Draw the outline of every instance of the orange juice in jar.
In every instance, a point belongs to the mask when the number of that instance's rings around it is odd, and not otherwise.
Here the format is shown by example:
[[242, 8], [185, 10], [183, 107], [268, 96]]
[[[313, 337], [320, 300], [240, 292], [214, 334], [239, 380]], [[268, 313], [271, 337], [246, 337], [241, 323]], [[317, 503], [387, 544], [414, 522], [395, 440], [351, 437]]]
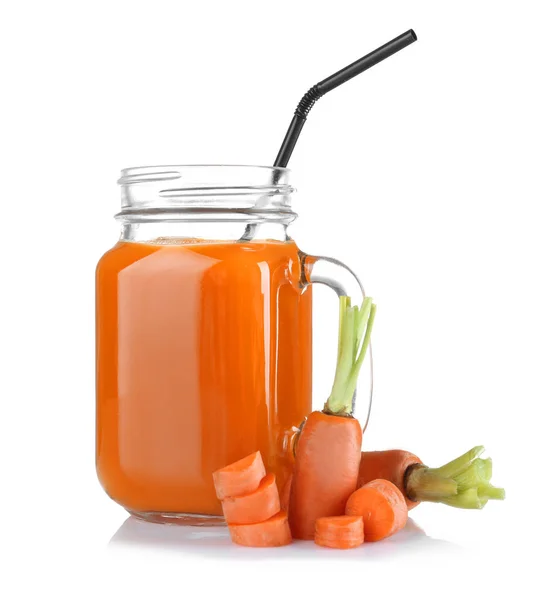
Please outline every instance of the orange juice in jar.
[[97, 473], [106, 493], [131, 513], [145, 520], [186, 524], [215, 524], [222, 521], [222, 512], [213, 487], [212, 472], [259, 449], [268, 470], [275, 473], [281, 489], [293, 463], [292, 437], [312, 407], [312, 282], [327, 283], [340, 294], [358, 283], [349, 270], [337, 261], [309, 256], [300, 251], [286, 231], [294, 216], [287, 168], [205, 165], [150, 167], [123, 170], [120, 182], [122, 187], [121, 240], [99, 260], [96, 276], [97, 390]]

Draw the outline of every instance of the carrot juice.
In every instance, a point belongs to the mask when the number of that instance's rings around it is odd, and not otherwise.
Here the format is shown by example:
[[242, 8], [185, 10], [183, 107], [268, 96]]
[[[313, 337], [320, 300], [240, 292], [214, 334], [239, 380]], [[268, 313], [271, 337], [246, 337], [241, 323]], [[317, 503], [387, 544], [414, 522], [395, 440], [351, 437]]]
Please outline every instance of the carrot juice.
[[121, 242], [102, 257], [97, 268], [97, 469], [103, 487], [111, 497], [132, 513], [222, 515], [213, 486], [212, 472], [259, 449], [268, 470], [276, 473], [281, 488], [293, 457], [289, 442], [291, 433], [311, 410], [311, 382], [312, 304], [311, 287], [301, 290], [298, 285], [300, 269], [299, 251], [293, 241], [209, 242], [198, 240], [157, 240], [149, 243]]

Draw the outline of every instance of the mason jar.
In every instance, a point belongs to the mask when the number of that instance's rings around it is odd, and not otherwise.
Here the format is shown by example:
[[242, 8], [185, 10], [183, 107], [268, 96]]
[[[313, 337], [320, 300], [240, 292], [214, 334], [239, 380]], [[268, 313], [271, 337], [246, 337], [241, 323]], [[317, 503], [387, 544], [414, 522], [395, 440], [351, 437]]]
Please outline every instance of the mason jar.
[[222, 511], [213, 486], [212, 472], [259, 449], [268, 471], [274, 472], [281, 490], [293, 466], [293, 438], [312, 406], [312, 283], [322, 283], [360, 303], [363, 289], [352, 271], [336, 260], [305, 254], [290, 236], [287, 228], [296, 217], [291, 205], [290, 170], [277, 167], [192, 165], [133, 168], [123, 170], [119, 182], [122, 194], [121, 212], [115, 215], [121, 226], [121, 238], [99, 261], [96, 272], [97, 394], [96, 464], [99, 480], [109, 496], [132, 514], [148, 521], [187, 524], [216, 524], [222, 522]]

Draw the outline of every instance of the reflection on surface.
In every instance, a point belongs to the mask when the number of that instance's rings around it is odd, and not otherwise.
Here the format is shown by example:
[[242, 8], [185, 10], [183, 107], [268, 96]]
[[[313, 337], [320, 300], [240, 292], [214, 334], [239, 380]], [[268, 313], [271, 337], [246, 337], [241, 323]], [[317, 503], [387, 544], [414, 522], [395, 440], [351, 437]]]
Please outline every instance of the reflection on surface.
[[109, 548], [128, 546], [204, 555], [213, 558], [230, 558], [261, 559], [290, 555], [291, 559], [323, 556], [329, 560], [343, 557], [346, 561], [349, 555], [355, 558], [382, 559], [420, 553], [452, 555], [464, 550], [454, 543], [430, 537], [410, 518], [405, 529], [391, 538], [372, 544], [365, 544], [351, 553], [341, 552], [319, 547], [311, 543], [298, 541], [284, 548], [261, 549], [259, 553], [255, 549], [236, 546], [231, 543], [227, 527], [184, 527], [173, 525], [157, 525], [141, 521], [129, 516], [110, 540]]

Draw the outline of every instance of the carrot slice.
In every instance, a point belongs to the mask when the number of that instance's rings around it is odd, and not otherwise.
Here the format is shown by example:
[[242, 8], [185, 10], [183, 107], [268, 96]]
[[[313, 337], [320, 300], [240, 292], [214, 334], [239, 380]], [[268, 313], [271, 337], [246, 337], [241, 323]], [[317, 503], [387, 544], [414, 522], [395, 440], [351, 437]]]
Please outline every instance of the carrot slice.
[[290, 544], [292, 540], [286, 512], [281, 511], [269, 519], [260, 523], [240, 525], [230, 525], [229, 530], [232, 542], [243, 546], [254, 547], [276, 547]]
[[261, 522], [266, 520], [273, 516], [280, 511], [280, 499], [275, 476], [274, 474], [268, 474], [263, 479], [257, 489], [251, 493], [235, 497], [227, 497], [222, 501], [222, 505], [225, 518], [228, 524], [248, 524]]
[[314, 540], [317, 545], [331, 548], [342, 549], [348, 549], [357, 547], [363, 543], [364, 539], [364, 525], [362, 515], [356, 516], [346, 516], [324, 517], [317, 519], [315, 525], [315, 536]]
[[256, 490], [265, 476], [266, 472], [260, 452], [258, 451], [250, 455], [214, 472], [213, 478], [217, 496], [220, 501], [227, 497], [233, 497], [248, 494]]
[[346, 515], [363, 516], [365, 541], [378, 541], [394, 534], [405, 526], [408, 515], [408, 509], [403, 495], [396, 485], [386, 480], [379, 479], [370, 482], [354, 492], [348, 500], [346, 507]]

